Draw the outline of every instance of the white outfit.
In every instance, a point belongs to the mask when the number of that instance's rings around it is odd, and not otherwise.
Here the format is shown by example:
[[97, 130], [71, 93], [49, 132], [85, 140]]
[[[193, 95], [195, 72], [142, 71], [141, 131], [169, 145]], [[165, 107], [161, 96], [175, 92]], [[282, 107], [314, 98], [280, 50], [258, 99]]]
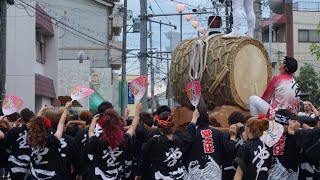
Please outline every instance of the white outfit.
[[314, 113], [308, 114], [307, 114], [304, 112], [300, 112], [299, 111], [298, 116], [307, 116], [308, 117], [315, 118], [315, 114]]
[[240, 31], [242, 16], [243, 18], [242, 12], [242, 8], [244, 8], [247, 18], [248, 27], [247, 36], [252, 37], [254, 32], [256, 18], [254, 13], [253, 6], [253, 0], [232, 0], [233, 18], [233, 25], [232, 32], [228, 34], [223, 36], [223, 38], [231, 38], [240, 37]]
[[250, 96], [249, 99], [249, 104], [250, 114], [253, 116], [257, 117], [262, 113], [263, 115], [267, 115], [267, 113], [270, 107], [270, 105], [269, 103], [265, 101], [261, 98], [257, 96]]

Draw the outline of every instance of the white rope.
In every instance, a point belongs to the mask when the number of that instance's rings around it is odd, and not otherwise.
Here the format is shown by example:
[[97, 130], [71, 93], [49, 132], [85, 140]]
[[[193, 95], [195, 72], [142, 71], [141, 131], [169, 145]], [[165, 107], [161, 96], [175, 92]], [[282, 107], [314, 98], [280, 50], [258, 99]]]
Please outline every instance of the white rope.
[[[205, 70], [207, 61], [207, 54], [209, 46], [209, 40], [214, 37], [222, 34], [220, 33], [218, 34], [214, 34], [209, 36], [204, 40], [199, 40], [195, 41], [192, 45], [192, 59], [190, 60], [189, 73], [189, 77], [190, 81], [192, 81], [196, 80], [201, 81], [202, 79], [203, 74]], [[203, 54], [203, 50], [205, 51]], [[205, 50], [204, 48], [205, 46]]]
[[[203, 51], [205, 46], [205, 42], [201, 40], [196, 40], [192, 45], [192, 57], [190, 61], [189, 74], [190, 81], [197, 80], [201, 81], [203, 73], [205, 69], [206, 62], [203, 61]], [[206, 60], [206, 56], [205, 54], [205, 58]]]

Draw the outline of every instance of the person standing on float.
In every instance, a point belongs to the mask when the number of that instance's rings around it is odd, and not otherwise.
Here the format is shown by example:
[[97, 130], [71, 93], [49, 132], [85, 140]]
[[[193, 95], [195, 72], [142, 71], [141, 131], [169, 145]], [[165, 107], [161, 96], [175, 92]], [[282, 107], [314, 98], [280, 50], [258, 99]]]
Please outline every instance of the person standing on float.
[[243, 18], [242, 12], [242, 8], [244, 9], [247, 17], [248, 30], [246, 34], [247, 37], [253, 38], [254, 31], [255, 27], [255, 23], [256, 19], [253, 8], [253, 0], [232, 0], [233, 18], [233, 27], [231, 33], [222, 36], [222, 38], [240, 38], [240, 31], [242, 16]]

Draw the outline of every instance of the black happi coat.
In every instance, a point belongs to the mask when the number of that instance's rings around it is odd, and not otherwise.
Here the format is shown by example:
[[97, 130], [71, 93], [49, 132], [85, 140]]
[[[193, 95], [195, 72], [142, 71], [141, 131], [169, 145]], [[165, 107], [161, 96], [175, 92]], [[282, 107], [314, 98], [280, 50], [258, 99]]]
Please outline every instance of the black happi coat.
[[320, 136], [320, 128], [316, 128], [312, 129], [300, 129], [295, 131], [295, 134], [297, 138], [297, 142], [300, 148], [302, 148], [302, 154], [301, 161], [299, 169], [299, 180], [312, 179], [316, 180], [320, 179], [320, 155], [319, 151], [319, 147], [317, 148], [316, 144], [317, 142], [319, 146]]
[[152, 166], [152, 179], [161, 180], [159, 179], [174, 180], [183, 179], [185, 175], [185, 168], [183, 164], [183, 155], [186, 151], [191, 143], [196, 129], [195, 124], [191, 123], [187, 126], [188, 133], [173, 133], [173, 140], [169, 140], [164, 134], [156, 135], [153, 137], [146, 143], [142, 146], [141, 155], [139, 162], [139, 165], [137, 175], [141, 175], [141, 172], [144, 171], [143, 167]]
[[43, 148], [31, 148], [31, 173], [32, 179], [64, 179], [68, 179], [68, 173], [66, 169], [65, 170], [65, 165], [60, 153], [59, 148], [60, 150], [61, 146], [60, 142], [57, 137], [50, 133], [47, 138], [46, 146]]
[[144, 122], [140, 121], [138, 124], [136, 131], [134, 147], [133, 146], [134, 150], [133, 156], [134, 160], [134, 165], [135, 173], [136, 173], [138, 168], [143, 169], [143, 171], [140, 171], [141, 180], [148, 180], [152, 179], [152, 166], [146, 165], [148, 166], [140, 167], [138, 166], [140, 162], [141, 149], [143, 144], [145, 143], [155, 135], [160, 135], [161, 133], [158, 128], [150, 128], [145, 126]]
[[[229, 153], [228, 152], [226, 156], [224, 156], [224, 159], [222, 167], [222, 179], [225, 180], [233, 180], [235, 175], [236, 169], [233, 165], [233, 160], [235, 159], [237, 152], [240, 147], [240, 146], [244, 144], [244, 141], [242, 137], [242, 132], [239, 132], [237, 135], [235, 143], [235, 148], [233, 152]], [[228, 132], [226, 135], [225, 133], [226, 139], [230, 140], [230, 135]]]
[[89, 139], [89, 146], [91, 146], [93, 154], [94, 159], [93, 157], [92, 167], [89, 174], [90, 178], [90, 179], [94, 180], [103, 179], [115, 180], [124, 179], [125, 175], [125, 170], [124, 172], [125, 165], [125, 161], [128, 149], [130, 145], [131, 141], [131, 137], [129, 134], [125, 134], [124, 138], [122, 142], [119, 146], [114, 149], [113, 149], [109, 146], [107, 142], [98, 137], [94, 136]]
[[[6, 139], [2, 139], [1, 141], [0, 139], [0, 163], [1, 161], [0, 166], [0, 168], [8, 168], [8, 163], [9, 153], [7, 151], [7, 142], [6, 142], [7, 140]], [[4, 133], [5, 133], [9, 130], [5, 128], [0, 128], [0, 130]]]
[[66, 172], [69, 179], [73, 178], [72, 177], [72, 171], [71, 167], [73, 164], [77, 164], [79, 162], [77, 162], [75, 157], [78, 156], [78, 149], [74, 149], [72, 145], [74, 140], [73, 137], [70, 136], [64, 133], [62, 136], [62, 138], [60, 140], [60, 148], [58, 149], [60, 153], [64, 166]]
[[11, 129], [6, 135], [7, 144], [8, 148], [11, 151], [10, 156], [8, 160], [10, 171], [16, 175], [20, 174], [23, 178], [25, 174], [29, 174], [30, 166], [30, 157], [31, 153], [28, 143], [27, 145], [27, 140], [28, 130], [26, 126], [21, 126], [23, 127], [16, 127]]
[[253, 138], [255, 139], [250, 139], [244, 144], [240, 147], [237, 153], [237, 156], [234, 161], [236, 166], [240, 166], [244, 174], [243, 175], [242, 179], [245, 180], [267, 180], [268, 178], [268, 170], [270, 169], [272, 162], [272, 152], [270, 148], [266, 145], [258, 138]]
[[[74, 141], [72, 145], [72, 149], [76, 150], [78, 155], [74, 156], [74, 161], [78, 163], [74, 163], [74, 166], [75, 174], [81, 175], [83, 180], [90, 179], [89, 174], [90, 169], [92, 168], [93, 154], [91, 146], [87, 144], [89, 144], [88, 132], [88, 128], [84, 128], [84, 129], [78, 131], [77, 135], [75, 136]], [[100, 137], [103, 131], [101, 127], [97, 124], [96, 123], [94, 131], [95, 135], [95, 136]]]
[[217, 129], [211, 128], [207, 125], [200, 125], [197, 129], [195, 134], [195, 138], [185, 158], [186, 160], [186, 165], [188, 173], [186, 179], [191, 180], [207, 179], [216, 180], [220, 180], [222, 177], [222, 169], [221, 167], [226, 156], [230, 156], [234, 152], [235, 146], [235, 142], [227, 140], [226, 136], [221, 132]]
[[298, 170], [300, 159], [300, 149], [297, 144], [297, 139], [295, 135], [291, 135], [289, 134], [283, 133], [280, 139], [273, 147], [273, 153], [274, 159], [272, 168], [270, 174], [271, 172], [269, 179], [275, 179], [287, 178], [289, 179], [294, 177], [298, 178]]

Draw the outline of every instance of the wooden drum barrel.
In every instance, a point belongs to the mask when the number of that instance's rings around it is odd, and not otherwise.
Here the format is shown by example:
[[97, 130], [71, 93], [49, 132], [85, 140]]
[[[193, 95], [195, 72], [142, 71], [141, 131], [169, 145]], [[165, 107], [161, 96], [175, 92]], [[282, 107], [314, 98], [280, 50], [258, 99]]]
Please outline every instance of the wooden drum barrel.
[[191, 45], [198, 40], [206, 40], [208, 43], [207, 58], [201, 82], [202, 92], [202, 102], [204, 102], [208, 110], [212, 110], [217, 106], [228, 105], [241, 107], [243, 109], [248, 110], [248, 103], [250, 95], [256, 95], [261, 96], [264, 91], [271, 76], [271, 66], [268, 60], [267, 53], [262, 43], [252, 38], [226, 39], [221, 38], [221, 35], [212, 35], [183, 41], [182, 43], [177, 46], [173, 54], [170, 72], [170, 81], [173, 93], [177, 101], [182, 105], [191, 105], [186, 94], [185, 87], [190, 80], [189, 73], [190, 62], [193, 55], [194, 47]]

